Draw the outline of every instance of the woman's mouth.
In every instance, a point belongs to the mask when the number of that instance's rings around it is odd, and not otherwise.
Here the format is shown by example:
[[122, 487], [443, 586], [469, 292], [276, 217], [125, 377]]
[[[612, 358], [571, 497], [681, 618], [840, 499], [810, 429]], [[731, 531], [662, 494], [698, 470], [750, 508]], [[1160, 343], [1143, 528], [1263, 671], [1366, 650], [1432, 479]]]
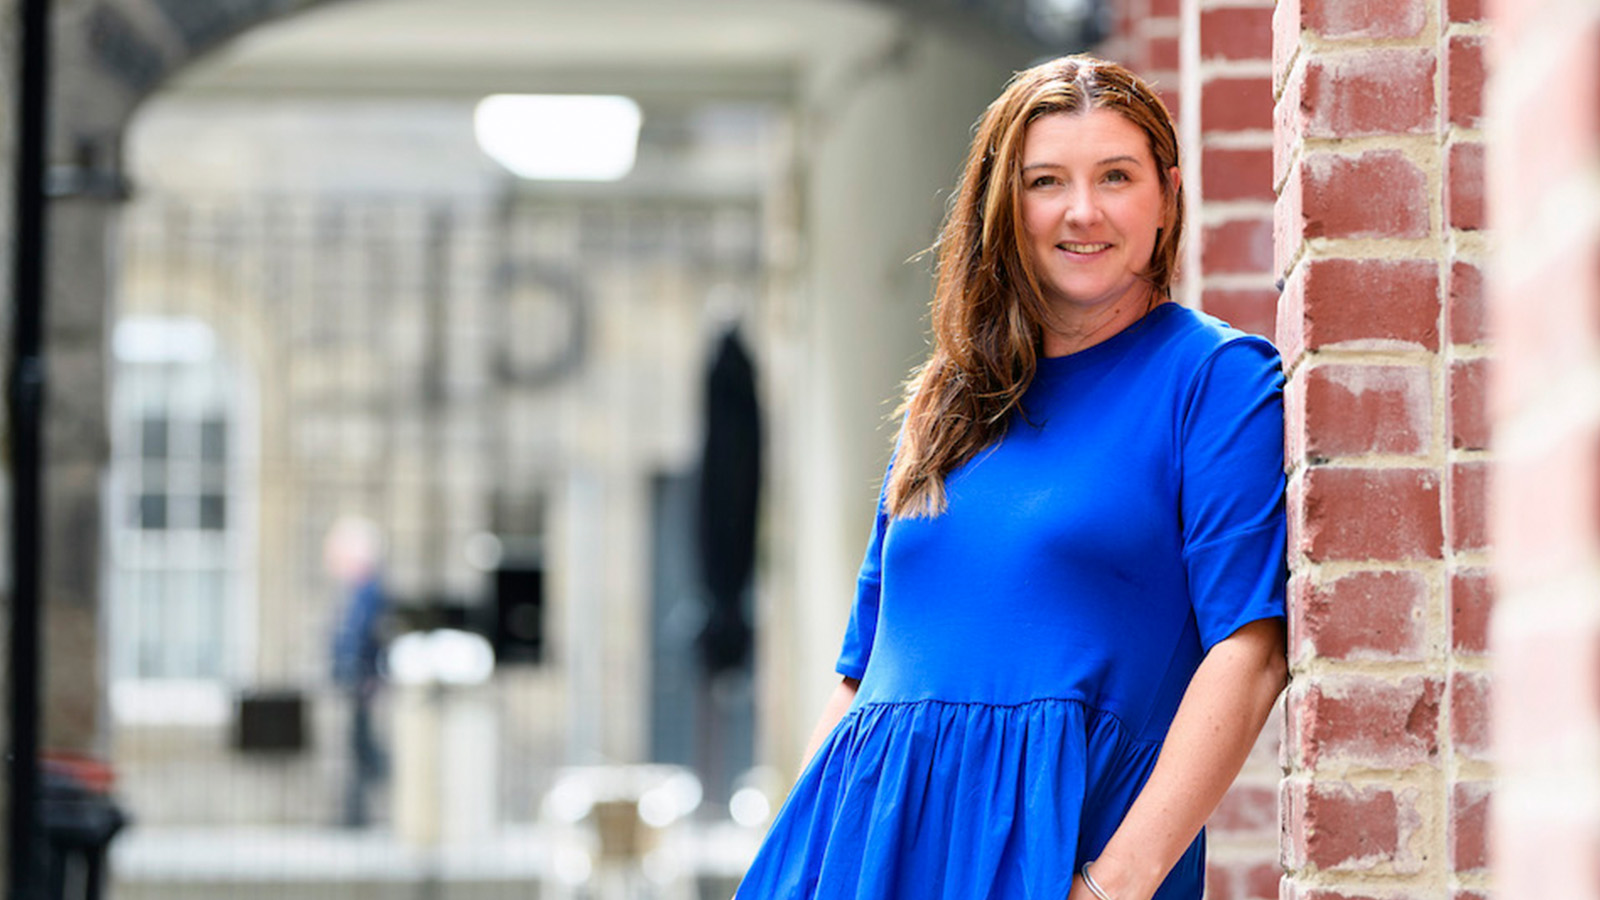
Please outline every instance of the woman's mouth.
[[1109, 249], [1112, 245], [1108, 243], [1091, 243], [1063, 242], [1056, 244], [1057, 248], [1066, 252], [1078, 255], [1091, 255]]

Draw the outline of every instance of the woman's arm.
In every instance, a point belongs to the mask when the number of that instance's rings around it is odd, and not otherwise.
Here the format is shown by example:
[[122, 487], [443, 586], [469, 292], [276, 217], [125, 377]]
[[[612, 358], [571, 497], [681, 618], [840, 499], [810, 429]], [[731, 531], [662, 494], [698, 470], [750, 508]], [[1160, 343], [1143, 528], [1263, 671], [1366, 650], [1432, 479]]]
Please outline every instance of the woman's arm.
[[859, 687], [860, 680], [844, 677], [828, 700], [808, 742], [802, 761], [802, 770], [808, 765], [811, 759], [848, 709], [853, 701]]
[[[1114, 900], [1149, 900], [1203, 826], [1239, 772], [1287, 678], [1283, 619], [1265, 619], [1247, 624], [1209, 650], [1187, 688], [1149, 780], [1091, 869], [1095, 881]], [[1095, 900], [1080, 877], [1075, 878], [1069, 900]]]

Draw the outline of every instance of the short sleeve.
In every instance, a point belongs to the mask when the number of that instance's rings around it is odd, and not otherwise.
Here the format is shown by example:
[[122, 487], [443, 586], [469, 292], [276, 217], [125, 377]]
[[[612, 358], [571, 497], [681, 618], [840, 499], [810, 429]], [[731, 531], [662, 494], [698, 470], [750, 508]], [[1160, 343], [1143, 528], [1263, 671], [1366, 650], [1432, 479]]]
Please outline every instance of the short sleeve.
[[882, 551], [888, 520], [886, 509], [886, 494], [888, 479], [887, 473], [880, 493], [872, 533], [857, 578], [855, 597], [842, 648], [835, 667], [838, 673], [853, 679], [861, 679], [866, 669], [876, 631], [882, 579]]
[[1186, 399], [1181, 426], [1181, 475], [1180, 500], [1184, 561], [1202, 646], [1207, 650], [1250, 621], [1285, 616], [1286, 566], [1286, 529], [1283, 436], [1283, 378], [1279, 356], [1271, 344], [1257, 337], [1240, 337], [1225, 343], [1209, 356], [1197, 374]]

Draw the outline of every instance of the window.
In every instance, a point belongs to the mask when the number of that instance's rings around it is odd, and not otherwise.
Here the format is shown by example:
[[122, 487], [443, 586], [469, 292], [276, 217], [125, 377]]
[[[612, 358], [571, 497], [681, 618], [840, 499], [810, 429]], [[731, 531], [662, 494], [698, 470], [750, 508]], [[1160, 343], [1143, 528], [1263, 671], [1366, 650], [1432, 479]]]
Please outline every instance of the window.
[[114, 337], [115, 378], [112, 405], [113, 462], [109, 509], [111, 618], [109, 642], [114, 704], [140, 706], [136, 700], [118, 700], [129, 683], [172, 682], [192, 694], [198, 683], [213, 682], [218, 688], [241, 673], [245, 590], [247, 585], [244, 499], [253, 488], [241, 437], [248, 418], [243, 385], [209, 326], [193, 318], [130, 316], [118, 323]]

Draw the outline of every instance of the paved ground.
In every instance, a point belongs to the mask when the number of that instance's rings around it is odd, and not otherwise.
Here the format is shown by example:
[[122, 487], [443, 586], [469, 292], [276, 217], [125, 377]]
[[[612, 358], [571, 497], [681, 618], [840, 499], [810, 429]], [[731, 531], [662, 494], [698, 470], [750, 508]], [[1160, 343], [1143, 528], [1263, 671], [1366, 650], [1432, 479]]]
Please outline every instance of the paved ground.
[[454, 900], [502, 898], [569, 900], [727, 900], [760, 835], [729, 823], [683, 825], [662, 835], [649, 855], [628, 865], [597, 860], [592, 833], [541, 826], [508, 827], [482, 840], [432, 848], [412, 846], [383, 830], [236, 828], [131, 828], [113, 842], [111, 900]]

